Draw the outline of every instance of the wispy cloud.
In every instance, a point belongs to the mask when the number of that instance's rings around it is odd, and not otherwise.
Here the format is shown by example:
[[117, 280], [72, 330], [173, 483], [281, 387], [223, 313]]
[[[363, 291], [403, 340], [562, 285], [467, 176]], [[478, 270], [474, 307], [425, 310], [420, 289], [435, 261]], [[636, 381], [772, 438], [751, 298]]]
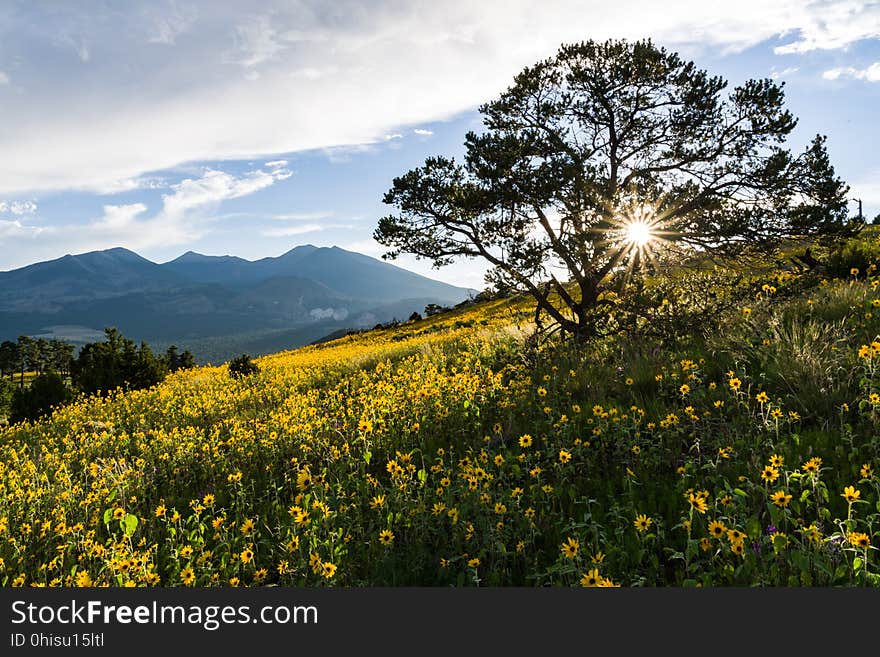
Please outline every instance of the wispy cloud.
[[[16, 127], [0, 134], [0, 194], [69, 189], [104, 189], [188, 162], [254, 159], [272, 154], [324, 149], [334, 161], [346, 158], [346, 147], [379, 143], [393, 135], [471, 110], [504, 89], [521, 68], [554, 53], [561, 43], [612, 37], [634, 39], [649, 35], [657, 42], [689, 53], [739, 51], [787, 34], [777, 53], [794, 53], [843, 48], [862, 39], [880, 37], [880, 3], [869, 1], [742, 0], [735, 2], [630, 0], [622, 5], [599, 0], [484, 0], [450, 0], [440, 3], [377, 3], [367, 11], [362, 1], [254, 0], [246, 4], [194, 0], [156, 4], [155, 0], [131, 0], [111, 10], [100, 4], [72, 0], [48, 11], [39, 3], [23, 3], [14, 21], [0, 22], [4, 56], [16, 63], [15, 80], [27, 80], [27, 93], [4, 97], [4, 124]], [[64, 97], [64, 111], [59, 111], [58, 98]]]
[[223, 171], [208, 169], [200, 178], [194, 179], [189, 178], [172, 186], [173, 193], [163, 195], [163, 213], [168, 216], [175, 217], [197, 208], [212, 207], [223, 201], [249, 195], [290, 177], [293, 173], [283, 168], [275, 168], [269, 171], [259, 170], [237, 177]]
[[289, 226], [277, 228], [269, 228], [261, 230], [260, 234], [265, 237], [286, 237], [322, 231], [326, 228], [319, 224], [307, 224], [295, 226]]
[[151, 43], [171, 45], [175, 44], [177, 37], [187, 31], [197, 18], [198, 13], [195, 7], [190, 5], [183, 6], [173, 0], [169, 2], [158, 3], [146, 10], [149, 19], [152, 23], [147, 41]]
[[75, 36], [69, 33], [67, 34], [63, 34], [59, 39], [60, 43], [74, 50], [81, 62], [86, 63], [90, 61], [91, 53], [89, 45], [85, 38], [81, 36]]
[[418, 128], [413, 130], [413, 131], [416, 135], [425, 136], [429, 136], [434, 134], [432, 130]]
[[775, 80], [780, 79], [793, 74], [799, 71], [799, 67], [788, 67], [780, 71], [776, 70], [772, 72], [770, 77]]
[[839, 67], [824, 71], [822, 77], [828, 80], [836, 80], [840, 78], [849, 78], [874, 82], [880, 81], [880, 62], [876, 62], [864, 69], [857, 69], [853, 67]]
[[10, 79], [9, 75], [5, 72], [4, 71], [0, 71], [0, 85], [7, 85], [10, 83]]
[[138, 176], [133, 177], [111, 180], [98, 184], [87, 186], [85, 190], [101, 195], [107, 196], [140, 190], [149, 189], [160, 189], [168, 187], [168, 183], [163, 178], [147, 176]]
[[318, 212], [290, 213], [278, 214], [273, 215], [269, 218], [275, 221], [285, 221], [289, 222], [296, 221], [316, 221], [333, 217], [335, 213], [327, 211], [320, 211]]
[[274, 58], [285, 49], [286, 45], [278, 39], [278, 34], [268, 15], [262, 15], [248, 20], [244, 23], [236, 27], [236, 40], [238, 45], [239, 63], [247, 69], [251, 69]]

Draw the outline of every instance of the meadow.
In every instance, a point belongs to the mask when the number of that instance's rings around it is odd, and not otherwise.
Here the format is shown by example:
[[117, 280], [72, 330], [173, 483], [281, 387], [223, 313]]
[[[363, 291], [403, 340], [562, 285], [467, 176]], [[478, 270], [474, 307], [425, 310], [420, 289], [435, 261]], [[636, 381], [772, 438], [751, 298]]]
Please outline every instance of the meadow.
[[256, 375], [231, 377], [225, 365], [177, 372], [152, 389], [79, 399], [42, 421], [0, 428], [0, 584], [12, 586], [880, 586], [880, 334], [880, 246], [873, 233], [836, 248], [823, 274], [801, 270], [783, 260], [743, 273], [714, 270], [662, 279], [638, 294], [654, 300], [637, 323], [624, 324], [626, 300], [620, 299], [621, 326], [608, 337], [583, 344], [533, 339], [533, 308], [525, 298], [496, 299], [408, 323], [260, 358]]

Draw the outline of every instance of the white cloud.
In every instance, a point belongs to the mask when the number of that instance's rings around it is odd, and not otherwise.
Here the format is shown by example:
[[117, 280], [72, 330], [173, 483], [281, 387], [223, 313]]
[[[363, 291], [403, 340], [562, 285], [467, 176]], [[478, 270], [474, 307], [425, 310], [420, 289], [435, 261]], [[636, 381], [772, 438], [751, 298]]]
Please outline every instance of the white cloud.
[[0, 85], [7, 85], [10, 83], [10, 79], [8, 74], [4, 71], [0, 71]]
[[367, 143], [355, 144], [330, 147], [322, 149], [329, 162], [336, 164], [343, 163], [347, 163], [351, 161], [353, 155], [371, 152], [374, 150], [374, 145]]
[[320, 211], [316, 212], [294, 213], [277, 214], [270, 217], [272, 220], [279, 221], [315, 221], [332, 217], [334, 213], [326, 211]]
[[0, 213], [4, 213], [8, 212], [17, 216], [34, 214], [37, 210], [37, 204], [33, 201], [27, 200], [29, 201], [0, 201]]
[[327, 309], [317, 308], [310, 310], [309, 314], [314, 320], [333, 319], [337, 321], [344, 320], [348, 315], [348, 310], [344, 308], [339, 309], [335, 309], [331, 307], [325, 308]]
[[782, 78], [795, 73], [799, 71], [799, 67], [788, 67], [779, 72], [774, 70], [771, 74], [771, 78], [775, 80]]
[[275, 160], [266, 162], [264, 166], [271, 168], [286, 167], [289, 161], [286, 160], [283, 159], [279, 160]]
[[276, 182], [290, 177], [293, 173], [283, 168], [276, 168], [270, 171], [257, 170], [238, 178], [223, 171], [207, 169], [201, 177], [196, 179], [189, 178], [172, 186], [173, 193], [163, 195], [163, 213], [168, 216], [179, 216], [195, 208], [215, 205], [222, 201], [248, 195], [270, 186]]
[[324, 230], [324, 226], [317, 224], [306, 224], [298, 226], [290, 226], [278, 228], [268, 228], [260, 231], [260, 234], [265, 237], [286, 237], [305, 234]]
[[16, 238], [20, 237], [27, 238], [31, 238], [36, 236], [43, 232], [44, 228], [40, 227], [24, 225], [20, 220], [4, 220], [0, 219], [0, 241], [9, 238]]
[[880, 5], [870, 0], [833, 0], [825, 2], [815, 2], [805, 3], [797, 18], [800, 25], [791, 27], [789, 31], [798, 33], [799, 39], [774, 49], [775, 54], [798, 54], [818, 50], [831, 50], [842, 49], [855, 42], [880, 37]]
[[127, 229], [135, 224], [137, 217], [143, 214], [147, 210], [147, 206], [142, 203], [136, 203], [125, 205], [107, 205], [103, 206], [104, 213], [102, 217], [88, 225], [90, 229], [106, 232], [112, 232]]
[[113, 195], [145, 189], [159, 189], [167, 187], [167, 183], [162, 179], [157, 177], [143, 176], [138, 176], [113, 180], [109, 180], [103, 183], [87, 186], [86, 190], [101, 195]]
[[[0, 132], [0, 194], [67, 189], [104, 189], [188, 162], [259, 158], [268, 154], [323, 149], [337, 162], [350, 146], [376, 143], [408, 126], [426, 125], [472, 109], [502, 91], [522, 68], [554, 53], [560, 44], [589, 39], [652, 37], [657, 42], [688, 54], [738, 51], [786, 34], [790, 37], [778, 52], [836, 48], [880, 34], [880, 4], [863, 0], [832, 0], [825, 2], [746, 0], [680, 0], [674, 3], [640, 0], [609, 4], [603, 0], [484, 0], [450, 0], [440, 3], [381, 3], [367, 9], [357, 0], [321, 1], [254, 0], [246, 4], [202, 0], [158, 5], [152, 0], [131, 0], [110, 12], [87, 9], [91, 4], [62, 3], [58, 12], [28, 16], [26, 4], [14, 21], [0, 22], [0, 38], [7, 56], [17, 62], [16, 79], [28, 79], [28, 93], [4, 99], [4, 124], [15, 128]], [[52, 52], [53, 67], [46, 66], [45, 51], [74, 49], [83, 62]], [[175, 43], [173, 48], [156, 48], [156, 43]]]
[[394, 133], [390, 134], [385, 134], [384, 139], [388, 141], [402, 139], [403, 135], [399, 133]]
[[413, 130], [414, 133], [421, 136], [429, 136], [435, 134], [430, 130], [417, 128]]
[[[4, 264], [11, 267], [20, 266], [39, 260], [58, 257], [61, 253], [75, 253], [121, 246], [135, 250], [151, 249], [189, 243], [203, 236], [219, 217], [215, 213], [216, 208], [224, 201], [250, 195], [289, 177], [291, 173], [282, 167], [269, 172], [257, 170], [238, 176], [214, 169], [207, 169], [198, 177], [185, 179], [170, 187], [171, 192], [163, 195], [161, 208], [150, 215], [144, 202], [120, 205], [104, 204], [102, 215], [84, 224], [69, 224], [40, 227], [27, 226], [18, 221], [0, 221], [0, 242], [4, 255]], [[37, 235], [41, 236], [39, 240], [22, 241]]]
[[842, 77], [875, 82], [880, 81], [880, 62], [876, 62], [864, 69], [857, 69], [853, 67], [839, 67], [824, 71], [822, 77], [828, 80], [836, 80]]

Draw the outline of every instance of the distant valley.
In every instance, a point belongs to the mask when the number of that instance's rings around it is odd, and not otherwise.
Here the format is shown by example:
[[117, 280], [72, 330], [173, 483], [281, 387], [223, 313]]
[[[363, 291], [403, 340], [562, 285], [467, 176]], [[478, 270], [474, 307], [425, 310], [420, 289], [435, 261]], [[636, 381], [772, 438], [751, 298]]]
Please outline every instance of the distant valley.
[[21, 334], [60, 339], [79, 344], [100, 339], [104, 328], [111, 325], [136, 341], [145, 340], [159, 348], [172, 344], [192, 351], [200, 362], [220, 362], [244, 351], [254, 355], [307, 344], [342, 329], [365, 328], [394, 319], [404, 320], [414, 311], [421, 312], [427, 304], [454, 305], [473, 295], [475, 291], [442, 283], [370, 257], [336, 247], [302, 245], [280, 256], [251, 261], [233, 256], [207, 256], [189, 251], [169, 263], [157, 264], [127, 249], [119, 248], [72, 255], [0, 273], [0, 340], [14, 340]]

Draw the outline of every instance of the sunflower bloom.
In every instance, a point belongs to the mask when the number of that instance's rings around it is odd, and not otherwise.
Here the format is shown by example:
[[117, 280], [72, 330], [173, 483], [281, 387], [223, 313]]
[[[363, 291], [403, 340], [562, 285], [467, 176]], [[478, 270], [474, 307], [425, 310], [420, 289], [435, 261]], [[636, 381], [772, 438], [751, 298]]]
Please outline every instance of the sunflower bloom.
[[653, 522], [651, 518], [644, 514], [639, 514], [634, 521], [634, 525], [637, 530], [642, 533], [647, 532]]
[[702, 495], [691, 492], [688, 495], [688, 500], [691, 506], [691, 508], [702, 514], [707, 512], [708, 507], [706, 502], [706, 498]]
[[779, 469], [769, 465], [765, 466], [761, 473], [761, 479], [766, 482], [771, 483], [775, 481], [779, 476]]
[[779, 490], [771, 495], [771, 501], [777, 506], [781, 508], [786, 508], [792, 499], [792, 495], [788, 494], [783, 490]]
[[192, 568], [187, 567], [180, 572], [181, 581], [187, 586], [192, 586], [195, 581], [195, 577], [194, 572]]
[[562, 553], [566, 558], [570, 559], [574, 559], [578, 555], [579, 551], [579, 542], [575, 539], [571, 537], [568, 537], [567, 541], [562, 544], [560, 549]]
[[851, 545], [865, 550], [871, 546], [870, 538], [867, 534], [859, 532], [853, 532], [848, 534], [847, 539]]
[[725, 525], [722, 521], [714, 520], [709, 523], [708, 529], [709, 533], [713, 537], [717, 539], [723, 538], [727, 530]]
[[859, 500], [860, 496], [860, 491], [853, 486], [847, 486], [841, 494], [848, 503], [852, 503]]
[[822, 459], [818, 457], [814, 457], [809, 460], [803, 464], [802, 468], [806, 473], [811, 474], [817, 474], [821, 467]]
[[603, 578], [599, 575], [598, 569], [594, 568], [589, 571], [581, 577], [580, 582], [583, 587], [598, 587], [602, 585]]

